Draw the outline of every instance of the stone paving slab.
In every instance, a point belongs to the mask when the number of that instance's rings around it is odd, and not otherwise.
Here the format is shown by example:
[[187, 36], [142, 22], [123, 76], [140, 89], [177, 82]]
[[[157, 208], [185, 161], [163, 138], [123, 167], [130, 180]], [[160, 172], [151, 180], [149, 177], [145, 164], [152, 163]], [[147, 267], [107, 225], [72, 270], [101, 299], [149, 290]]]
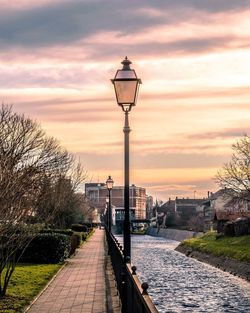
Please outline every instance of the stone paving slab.
[[92, 237], [79, 249], [74, 257], [70, 259], [68, 264], [62, 269], [56, 277], [45, 290], [37, 299], [28, 310], [27, 313], [106, 313], [106, 295], [105, 272], [105, 267], [104, 230], [100, 229], [96, 229]]

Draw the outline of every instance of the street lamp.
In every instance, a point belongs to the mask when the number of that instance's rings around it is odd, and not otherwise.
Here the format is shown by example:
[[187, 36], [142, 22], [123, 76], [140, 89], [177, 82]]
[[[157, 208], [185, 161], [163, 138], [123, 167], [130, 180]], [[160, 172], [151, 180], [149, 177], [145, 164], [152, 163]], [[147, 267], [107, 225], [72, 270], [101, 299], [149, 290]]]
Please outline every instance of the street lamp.
[[139, 87], [141, 83], [141, 79], [138, 78], [134, 70], [130, 68], [131, 61], [127, 57], [120, 63], [123, 64], [123, 68], [118, 70], [117, 71], [114, 79], [111, 80], [114, 86], [116, 96], [117, 104], [122, 107], [122, 109], [125, 114], [125, 123], [123, 131], [124, 133], [124, 170], [125, 174], [124, 176], [125, 180], [124, 187], [124, 209], [125, 213], [124, 218], [124, 225], [123, 229], [124, 235], [124, 258], [126, 262], [130, 262], [131, 254], [131, 245], [130, 224], [130, 220], [129, 181], [129, 135], [130, 131], [128, 115], [132, 108], [136, 103]]
[[113, 187], [114, 182], [112, 178], [110, 177], [112, 176], [109, 176], [106, 182], [106, 184], [108, 191], [108, 231], [111, 232], [112, 220], [111, 201], [111, 191]]
[[108, 216], [109, 202], [109, 198], [107, 194], [106, 198], [105, 207], [105, 223], [107, 230], [108, 228]]

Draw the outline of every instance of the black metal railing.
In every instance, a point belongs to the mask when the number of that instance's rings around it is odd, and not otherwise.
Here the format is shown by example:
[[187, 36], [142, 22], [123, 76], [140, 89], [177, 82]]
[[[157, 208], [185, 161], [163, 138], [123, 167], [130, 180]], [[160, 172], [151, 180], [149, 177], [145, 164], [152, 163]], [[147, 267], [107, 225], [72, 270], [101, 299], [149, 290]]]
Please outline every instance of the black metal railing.
[[106, 228], [106, 235], [108, 246], [108, 252], [110, 256], [116, 280], [117, 286], [121, 301], [122, 305], [122, 313], [156, 313], [158, 312], [153, 303], [150, 297], [147, 292], [148, 286], [147, 282], [141, 283], [136, 273], [136, 267], [131, 265], [129, 262], [125, 262], [121, 245], [112, 233], [109, 233]]

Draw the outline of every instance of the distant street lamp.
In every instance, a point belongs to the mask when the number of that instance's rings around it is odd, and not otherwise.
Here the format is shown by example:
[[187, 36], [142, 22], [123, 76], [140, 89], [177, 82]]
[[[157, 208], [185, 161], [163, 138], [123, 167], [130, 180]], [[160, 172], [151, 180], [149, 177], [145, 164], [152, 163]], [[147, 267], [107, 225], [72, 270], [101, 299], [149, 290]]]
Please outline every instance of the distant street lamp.
[[109, 202], [109, 198], [107, 194], [106, 198], [105, 207], [105, 218], [104, 216], [105, 220], [105, 224], [107, 229], [108, 229], [108, 214]]
[[123, 233], [124, 231], [124, 258], [126, 262], [130, 262], [131, 256], [131, 246], [130, 223], [130, 214], [129, 175], [129, 133], [130, 131], [128, 115], [132, 108], [136, 103], [139, 87], [141, 83], [141, 79], [138, 78], [135, 71], [130, 68], [131, 61], [127, 57], [120, 63], [124, 65], [121, 70], [117, 70], [115, 78], [111, 80], [114, 86], [116, 96], [117, 104], [122, 107], [122, 109], [125, 114], [125, 123], [123, 131], [124, 133], [124, 170], [125, 174], [124, 176], [125, 180], [124, 187], [124, 212], [125, 210]]
[[113, 187], [114, 182], [112, 178], [110, 177], [112, 176], [109, 176], [106, 182], [106, 184], [108, 191], [108, 231], [111, 232], [112, 220], [111, 198], [111, 191]]

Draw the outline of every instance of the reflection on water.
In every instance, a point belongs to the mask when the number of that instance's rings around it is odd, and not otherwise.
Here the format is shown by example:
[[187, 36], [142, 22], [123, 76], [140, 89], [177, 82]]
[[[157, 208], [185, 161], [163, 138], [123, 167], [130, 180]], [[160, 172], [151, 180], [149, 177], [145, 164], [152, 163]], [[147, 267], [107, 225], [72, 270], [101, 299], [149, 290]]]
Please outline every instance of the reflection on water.
[[239, 312], [246, 313], [250, 312], [250, 284], [241, 279], [190, 258], [174, 250], [178, 242], [161, 238], [146, 236], [132, 236], [132, 262], [137, 268], [137, 273], [140, 278], [141, 282], [146, 281], [149, 283], [149, 293], [159, 312], [180, 313], [178, 312], [203, 313], [235, 313]]

